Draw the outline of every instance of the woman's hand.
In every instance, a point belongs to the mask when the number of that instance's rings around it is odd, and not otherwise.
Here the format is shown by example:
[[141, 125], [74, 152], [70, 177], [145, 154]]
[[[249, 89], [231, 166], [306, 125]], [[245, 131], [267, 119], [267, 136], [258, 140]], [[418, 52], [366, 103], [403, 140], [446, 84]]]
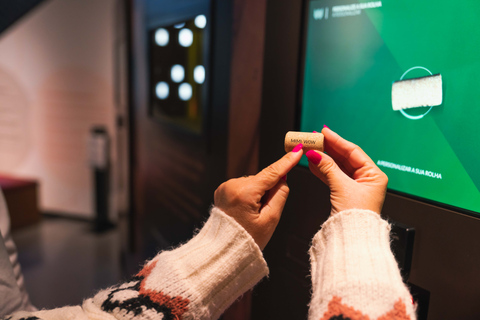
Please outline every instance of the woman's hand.
[[235, 219], [253, 238], [261, 249], [264, 249], [271, 237], [279, 221], [286, 201], [289, 193], [289, 189], [286, 183], [286, 175], [299, 161], [303, 153], [299, 144], [293, 151], [288, 153], [279, 160], [263, 170], [256, 175], [229, 180], [219, 186], [214, 195], [214, 201], [216, 206]]
[[330, 129], [326, 127], [322, 130], [325, 138], [325, 150], [329, 155], [316, 151], [309, 151], [305, 154], [309, 160], [309, 167], [312, 173], [322, 180], [330, 189], [330, 196], [332, 208], [332, 214], [349, 209], [367, 209], [376, 212], [380, 214], [384, 201], [388, 180], [388, 178], [365, 153], [360, 147], [342, 138]]

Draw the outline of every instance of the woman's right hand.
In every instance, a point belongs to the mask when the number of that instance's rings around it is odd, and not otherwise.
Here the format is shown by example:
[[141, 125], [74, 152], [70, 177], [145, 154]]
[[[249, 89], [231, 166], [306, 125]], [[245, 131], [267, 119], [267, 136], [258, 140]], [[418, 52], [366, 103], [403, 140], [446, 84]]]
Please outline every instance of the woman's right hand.
[[358, 146], [344, 139], [327, 127], [322, 130], [325, 138], [325, 150], [328, 154], [312, 150], [307, 152], [306, 155], [309, 160], [309, 167], [312, 173], [322, 180], [330, 189], [330, 196], [332, 208], [332, 215], [341, 211], [351, 209], [365, 209], [380, 213], [383, 206], [388, 180], [386, 174], [381, 171], [367, 154]]
[[295, 147], [293, 151], [286, 154], [279, 160], [264, 169], [256, 175], [235, 179], [231, 179], [219, 186], [214, 195], [214, 199], [215, 205], [237, 221], [253, 238], [262, 251], [269, 241], [279, 221], [286, 201], [289, 193], [289, 188], [286, 182], [286, 175], [300, 160], [303, 153], [301, 144]]

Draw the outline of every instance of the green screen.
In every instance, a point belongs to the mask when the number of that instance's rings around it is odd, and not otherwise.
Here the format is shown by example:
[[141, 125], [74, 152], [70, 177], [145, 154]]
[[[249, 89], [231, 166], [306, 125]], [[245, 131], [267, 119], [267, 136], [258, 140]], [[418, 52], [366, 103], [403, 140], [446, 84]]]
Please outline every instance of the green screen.
[[[401, 0], [367, 1], [321, 0], [309, 2], [307, 10], [301, 120], [299, 128], [303, 131], [320, 131], [325, 124], [345, 138], [361, 146], [366, 152], [389, 177], [389, 189], [478, 213], [480, 212], [480, 44], [480, 0], [451, 1], [441, 0]], [[396, 111], [392, 110], [392, 85], [395, 81], [427, 76], [441, 73], [443, 101], [441, 105], [430, 107], [421, 107]], [[304, 158], [301, 164], [308, 165]]]

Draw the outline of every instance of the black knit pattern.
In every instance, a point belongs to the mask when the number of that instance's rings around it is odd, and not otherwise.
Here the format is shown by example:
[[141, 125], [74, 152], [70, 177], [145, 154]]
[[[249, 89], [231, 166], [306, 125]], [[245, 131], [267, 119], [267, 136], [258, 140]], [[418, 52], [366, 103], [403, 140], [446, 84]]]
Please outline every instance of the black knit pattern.
[[147, 296], [140, 295], [137, 297], [128, 299], [123, 301], [119, 301], [113, 300], [115, 293], [127, 290], [134, 290], [138, 292], [140, 289], [140, 285], [143, 278], [136, 276], [129, 282], [136, 282], [136, 284], [129, 287], [120, 288], [120, 286], [118, 286], [113, 290], [109, 293], [108, 298], [103, 302], [101, 307], [103, 311], [112, 313], [117, 307], [121, 310], [125, 310], [130, 313], [131, 311], [135, 317], [141, 314], [147, 310], [154, 310], [158, 313], [163, 315], [163, 319], [168, 320], [176, 320], [175, 316], [172, 314], [172, 310], [164, 305], [160, 305], [154, 302]]

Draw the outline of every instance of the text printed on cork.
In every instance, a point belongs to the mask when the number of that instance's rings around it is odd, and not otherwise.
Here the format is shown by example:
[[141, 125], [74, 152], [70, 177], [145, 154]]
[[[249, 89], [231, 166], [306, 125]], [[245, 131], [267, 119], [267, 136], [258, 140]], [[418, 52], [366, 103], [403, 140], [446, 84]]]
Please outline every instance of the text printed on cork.
[[302, 143], [304, 152], [311, 150], [315, 150], [324, 151], [324, 137], [322, 133], [314, 133], [302, 132], [288, 131], [285, 137], [285, 151], [288, 152], [292, 151], [294, 147], [300, 143]]

